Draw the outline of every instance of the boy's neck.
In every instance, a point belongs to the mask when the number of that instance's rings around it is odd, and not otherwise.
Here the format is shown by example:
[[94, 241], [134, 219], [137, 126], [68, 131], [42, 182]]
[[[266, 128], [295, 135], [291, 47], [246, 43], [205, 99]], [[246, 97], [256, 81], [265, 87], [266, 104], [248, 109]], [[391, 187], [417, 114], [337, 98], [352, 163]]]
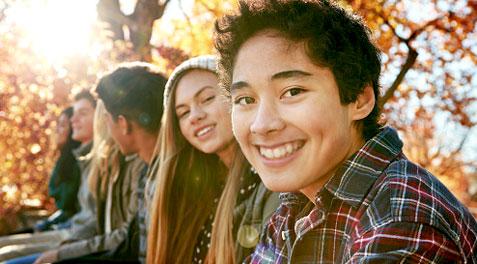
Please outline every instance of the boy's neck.
[[145, 133], [140, 133], [143, 134], [137, 137], [136, 141], [138, 145], [138, 153], [139, 157], [149, 165], [151, 164], [154, 153], [155, 148], [157, 139], [156, 135], [150, 133], [144, 132]]

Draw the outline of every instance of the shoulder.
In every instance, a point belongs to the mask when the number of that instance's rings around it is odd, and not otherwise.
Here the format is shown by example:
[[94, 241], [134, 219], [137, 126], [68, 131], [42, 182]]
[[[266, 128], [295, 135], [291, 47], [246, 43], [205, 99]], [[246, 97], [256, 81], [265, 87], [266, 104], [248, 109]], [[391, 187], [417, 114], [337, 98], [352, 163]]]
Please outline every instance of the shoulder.
[[126, 157], [126, 163], [129, 169], [134, 172], [139, 173], [143, 170], [142, 169], [146, 166], [146, 164], [137, 154]]
[[253, 204], [252, 208], [253, 207], [259, 207], [263, 209], [264, 213], [268, 216], [267, 218], [278, 208], [280, 204], [279, 193], [268, 190], [263, 183], [263, 182], [260, 181], [257, 186], [255, 191], [250, 200]]
[[[392, 163], [384, 172], [382, 179], [378, 183], [381, 190], [388, 190], [390, 208], [396, 220], [417, 219], [424, 221], [428, 219], [448, 221], [449, 220], [454, 220], [456, 214], [461, 217], [470, 216], [470, 214], [467, 210], [449, 190], [432, 174], [423, 168], [407, 160], [403, 159]], [[454, 217], [449, 219], [449, 215]]]
[[391, 223], [402, 222], [425, 224], [431, 226], [446, 235], [458, 244], [467, 244], [470, 248], [477, 239], [477, 224], [474, 218], [470, 213], [446, 187], [433, 175], [423, 168], [413, 163], [406, 159], [402, 159], [392, 163], [384, 170], [383, 174], [375, 184], [373, 197], [369, 197], [369, 202], [368, 213], [372, 211], [380, 212]]

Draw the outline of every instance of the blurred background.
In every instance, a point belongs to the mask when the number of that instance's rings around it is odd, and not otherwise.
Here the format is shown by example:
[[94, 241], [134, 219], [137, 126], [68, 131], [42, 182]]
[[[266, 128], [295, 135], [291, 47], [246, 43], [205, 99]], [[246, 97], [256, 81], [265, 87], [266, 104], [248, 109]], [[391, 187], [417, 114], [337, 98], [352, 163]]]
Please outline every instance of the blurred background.
[[[214, 20], [236, 6], [237, 0], [5, 0], [0, 3], [0, 235], [9, 232], [30, 221], [33, 216], [46, 215], [55, 210], [53, 200], [47, 196], [48, 178], [57, 154], [53, 147], [54, 128], [60, 111], [71, 102], [71, 94], [84, 89], [93, 89], [97, 79], [118, 62], [140, 60], [152, 62], [168, 73], [187, 57], [214, 52], [212, 41]], [[382, 85], [383, 120], [398, 129], [405, 142], [405, 152], [408, 157], [433, 173], [477, 216], [477, 65], [477, 0], [348, 0], [339, 2], [346, 8], [360, 14], [367, 23], [382, 53], [383, 68]]]

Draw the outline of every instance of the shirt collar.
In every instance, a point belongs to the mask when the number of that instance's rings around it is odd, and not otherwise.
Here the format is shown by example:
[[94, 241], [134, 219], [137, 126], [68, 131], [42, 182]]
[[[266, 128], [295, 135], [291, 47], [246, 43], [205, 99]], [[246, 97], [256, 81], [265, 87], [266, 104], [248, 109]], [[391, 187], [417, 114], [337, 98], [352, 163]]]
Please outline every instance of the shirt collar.
[[391, 162], [401, 153], [403, 144], [396, 131], [390, 127], [384, 127], [378, 134], [368, 141], [354, 154], [341, 165], [330, 180], [325, 184], [324, 189], [328, 190], [331, 194], [355, 207], [360, 205], [365, 196], [378, 177]]
[[307, 197], [301, 193], [299, 192], [284, 192], [279, 194], [279, 198], [282, 204], [288, 207], [291, 207], [303, 205], [309, 201]]
[[87, 157], [90, 152], [92, 148], [93, 143], [91, 140], [89, 143], [80, 145], [80, 146], [72, 151], [77, 160], [81, 160], [89, 158]]
[[128, 162], [129, 162], [137, 158], [138, 158], [138, 154], [136, 153], [132, 154], [131, 154], [124, 157], [125, 161]]

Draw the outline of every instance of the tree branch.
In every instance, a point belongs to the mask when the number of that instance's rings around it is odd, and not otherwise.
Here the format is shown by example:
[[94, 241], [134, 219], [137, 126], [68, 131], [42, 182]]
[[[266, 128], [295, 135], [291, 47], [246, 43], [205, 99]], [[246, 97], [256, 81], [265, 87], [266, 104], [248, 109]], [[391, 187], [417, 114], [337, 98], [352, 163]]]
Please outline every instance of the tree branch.
[[429, 21], [421, 27], [413, 32], [411, 34], [408, 38], [404, 38], [398, 34], [395, 29], [391, 24], [388, 19], [388, 18], [379, 13], [375, 13], [382, 18], [385, 24], [389, 26], [394, 35], [402, 42], [405, 43], [409, 50], [408, 56], [400, 71], [398, 75], [390, 87], [381, 99], [379, 103], [380, 108], [383, 108], [384, 104], [391, 98], [393, 97], [394, 93], [402, 82], [404, 78], [407, 73], [413, 66], [417, 58], [418, 53], [410, 44], [413, 40], [429, 26], [436, 26], [437, 22], [444, 18], [444, 15]]
[[408, 45], [409, 51], [406, 61], [401, 68], [401, 69], [398, 75], [394, 81], [391, 86], [386, 92], [379, 102], [379, 106], [382, 108], [387, 101], [391, 98], [393, 97], [394, 93], [402, 82], [405, 76], [410, 69], [411, 69], [415, 62], [417, 58], [418, 54], [412, 47]]
[[184, 16], [189, 27], [189, 32], [194, 43], [196, 42], [196, 40], [195, 35], [193, 31], [193, 26], [190, 17], [185, 11], [182, 4], [182, 0], [179, 0], [179, 8]]
[[97, 5], [97, 10], [99, 18], [103, 21], [108, 23], [110, 29], [114, 34], [114, 39], [124, 40], [124, 34], [122, 26], [130, 23], [129, 19], [124, 15], [120, 9], [120, 5], [119, 0], [100, 0]]
[[395, 29], [390, 23], [388, 19], [379, 14], [376, 15], [378, 15], [383, 19], [384, 23], [385, 24], [390, 28], [393, 33], [394, 37], [395, 36], [401, 41], [405, 43], [407, 43], [408, 40], [402, 37], [397, 33]]
[[430, 26], [436, 26], [437, 22], [438, 22], [445, 18], [447, 16], [441, 16], [429, 21], [421, 27], [413, 32], [412, 33], [406, 41], [408, 41], [405, 43], [408, 43], [413, 40], [421, 33]]
[[142, 59], [148, 61], [150, 58], [150, 53], [151, 47], [149, 43], [150, 41], [153, 29], [154, 21], [162, 17], [166, 7], [171, 0], [164, 0], [159, 2], [158, 0], [137, 0], [133, 13], [129, 15], [125, 15], [121, 10], [119, 0], [99, 0], [97, 7], [99, 18], [108, 23], [114, 34], [114, 39], [126, 40], [123, 31], [125, 25], [129, 31], [129, 39], [133, 45], [134, 49], [140, 57]]

